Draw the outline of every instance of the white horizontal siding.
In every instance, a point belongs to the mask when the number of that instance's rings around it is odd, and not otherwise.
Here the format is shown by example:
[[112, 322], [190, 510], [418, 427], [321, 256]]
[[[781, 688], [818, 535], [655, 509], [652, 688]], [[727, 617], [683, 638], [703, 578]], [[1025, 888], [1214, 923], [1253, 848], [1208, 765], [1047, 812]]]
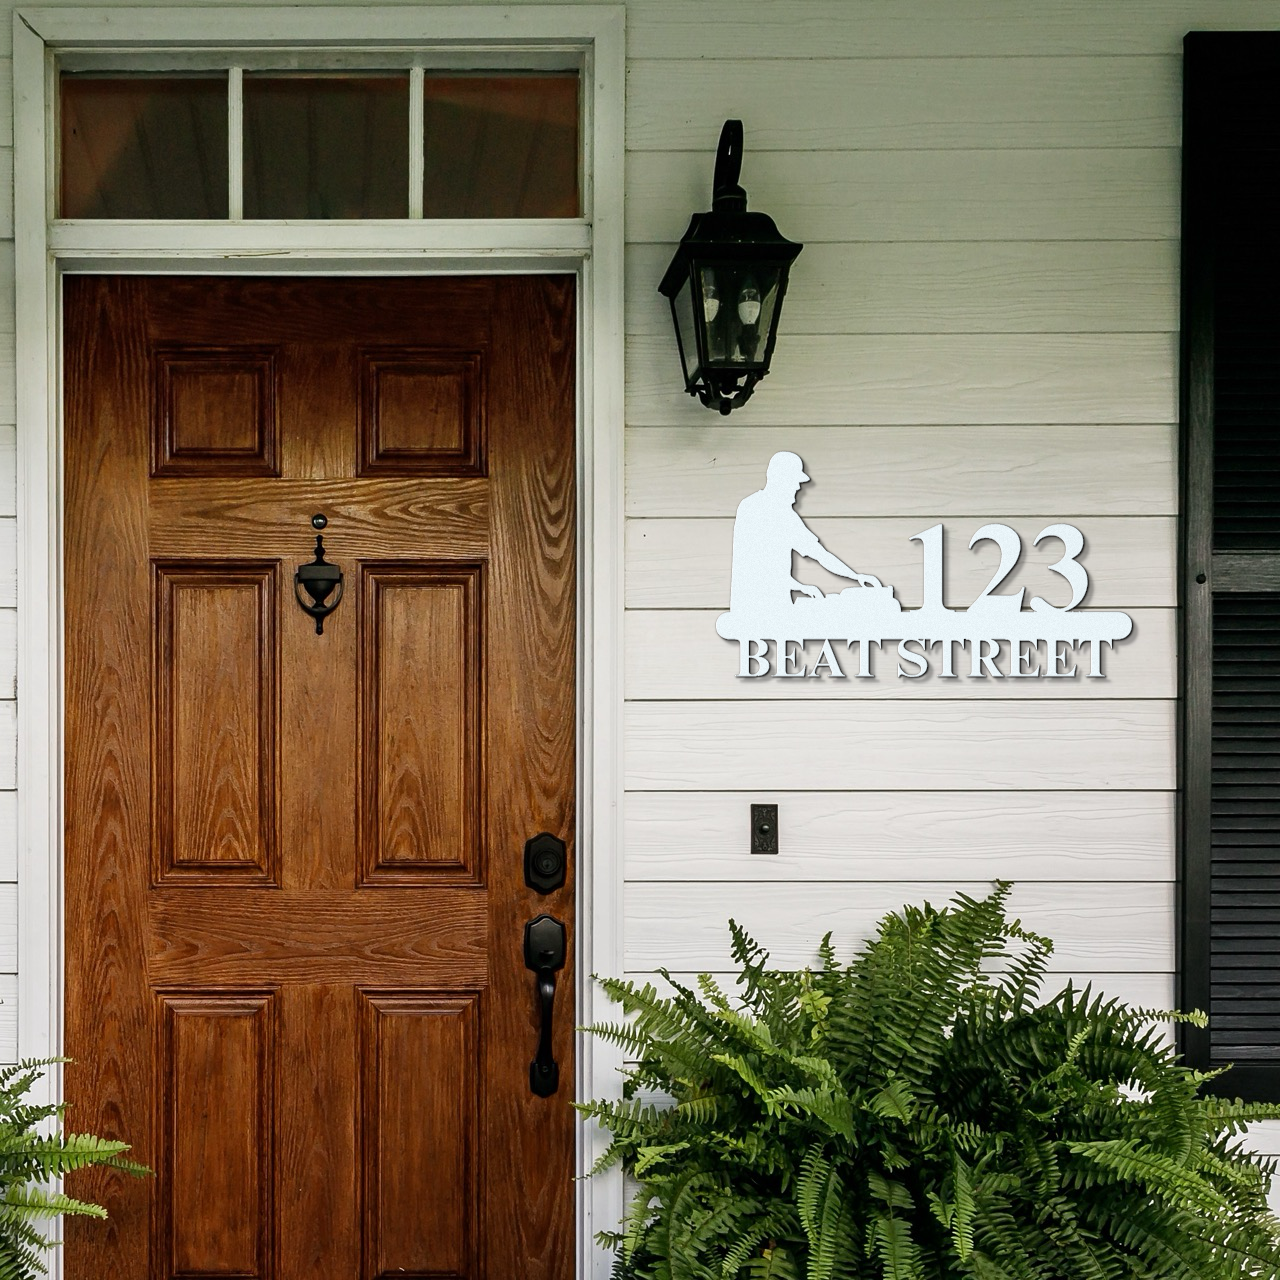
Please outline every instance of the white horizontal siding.
[[0, 882], [17, 882], [16, 840], [17, 820], [17, 793], [12, 790], [0, 791]]
[[[1175, 521], [1172, 517], [1080, 517], [1063, 510], [1033, 517], [1009, 516], [997, 510], [965, 518], [946, 518], [944, 597], [950, 607], [965, 607], [985, 588], [999, 565], [999, 552], [986, 540], [969, 549], [967, 544], [981, 524], [1001, 520], [1017, 530], [1024, 544], [1021, 563], [998, 588], [1002, 594], [1024, 588], [1058, 605], [1070, 598], [1062, 581], [1047, 568], [1062, 555], [1059, 542], [1050, 538], [1033, 547], [1033, 538], [1052, 522], [1078, 520], [1087, 541], [1080, 560], [1091, 577], [1085, 608], [1166, 608], [1176, 606]], [[728, 607], [733, 519], [654, 519], [628, 521], [626, 540], [627, 607], [638, 609], [722, 609]], [[909, 539], [936, 521], [918, 515], [910, 518], [813, 518], [807, 523], [826, 545], [858, 571], [873, 574], [896, 588], [896, 598], [907, 608], [919, 607], [922, 595], [921, 545]], [[797, 577], [836, 593], [850, 584], [809, 561], [797, 562]]]
[[[995, 877], [1017, 881], [1173, 881], [1175, 800], [1171, 792], [858, 792], [781, 791], [762, 789], [745, 796], [739, 792], [631, 792], [625, 810], [626, 874], [629, 881], [712, 881], [781, 882], [978, 880]], [[779, 854], [750, 856], [750, 803], [778, 803]]]
[[1171, 426], [966, 426], [762, 427], [733, 424], [712, 431], [673, 427], [628, 430], [626, 448], [626, 513], [633, 517], [733, 517], [740, 499], [762, 486], [769, 457], [780, 449], [799, 453], [815, 481], [803, 488], [796, 508], [805, 516], [854, 516], [985, 517], [996, 510], [1011, 516], [1070, 510], [1077, 517], [1171, 515], [1176, 512], [1175, 428]]
[[[747, 152], [742, 178], [754, 207], [770, 211], [783, 234], [803, 242], [1113, 240], [1171, 239], [1179, 233], [1178, 152], [1172, 148], [1143, 149], [769, 152]], [[627, 165], [627, 239], [634, 242], [674, 242], [683, 234], [690, 212], [707, 206], [712, 151], [630, 152]]]
[[941, 58], [1090, 55], [1115, 64], [1118, 79], [1130, 57], [1180, 53], [1183, 35], [1190, 29], [1270, 29], [1278, 25], [1274, 0], [1076, 0], [1059, 0], [1051, 5], [1029, 4], [1024, 0], [913, 0], [912, 4], [876, 3], [872, 0], [775, 0], [751, 4], [738, 0], [701, 0], [694, 6], [683, 0], [635, 0], [628, 4], [628, 53], [633, 59], [664, 58], [699, 60], [754, 58], [766, 51], [770, 58], [848, 57], [858, 59]]
[[[760, 939], [798, 962], [829, 925], [850, 942], [900, 902], [1011, 877], [1028, 922], [1059, 938], [1058, 964], [1134, 1002], [1162, 1008], [1173, 1002], [1176, 434], [1181, 34], [1191, 26], [1257, 23], [1265, 6], [1230, 4], [1077, 3], [1043, 14], [1011, 1], [888, 6], [833, 0], [737, 5], [646, 0], [629, 6], [627, 270], [628, 389], [626, 606], [628, 966], [723, 967], [726, 916], [757, 922]], [[1090, 607], [1132, 610], [1135, 634], [1107, 655], [1107, 681], [896, 680], [892, 653], [879, 655], [879, 680], [739, 680], [735, 648], [714, 634], [715, 615], [727, 605], [733, 512], [779, 448], [799, 452], [813, 478], [796, 507], [837, 556], [894, 584], [905, 607], [919, 605], [921, 561], [910, 535], [945, 521], [947, 603], [964, 607], [995, 572], [995, 547], [966, 548], [979, 523], [1010, 522], [1025, 541], [1020, 569], [1000, 587], [1062, 601], [1047, 566], [1061, 553], [1030, 539], [1050, 522], [1076, 522], [1085, 533]], [[716, 134], [728, 115], [745, 121], [743, 180], [752, 202], [806, 247], [793, 269], [773, 371], [746, 409], [719, 421], [681, 393], [667, 307], [655, 287], [692, 210], [706, 207]], [[780, 855], [749, 854], [750, 802], [779, 803]], [[797, 558], [796, 576], [832, 592], [848, 584]]]
[[745, 120], [748, 155], [769, 151], [815, 151], [1004, 148], [1147, 148], [1179, 145], [1181, 59], [1167, 55], [1126, 59], [1121, 77], [1111, 59], [1079, 57], [912, 59], [879, 60], [811, 57], [799, 75], [793, 60], [764, 57], [707, 59], [693, 74], [685, 61], [636, 59], [628, 69], [627, 147], [635, 151], [692, 150], [704, 155], [715, 147], [720, 121], [729, 116]]
[[[628, 890], [628, 928], [624, 952], [628, 969], [725, 970], [732, 968], [726, 920], [732, 918], [769, 950], [774, 961], [784, 968], [813, 964], [818, 940], [830, 930], [839, 955], [849, 958], [856, 944], [869, 939], [879, 918], [907, 901], [942, 905], [958, 891], [980, 896], [989, 891], [989, 881], [914, 882], [905, 869], [901, 880], [890, 882], [717, 883], [633, 884]], [[1054, 961], [1066, 971], [1092, 968], [1100, 954], [1107, 954], [1111, 972], [1172, 972], [1174, 957], [1168, 922], [1173, 910], [1174, 886], [1161, 883], [1031, 883], [1015, 885], [1010, 910], [1028, 928], [1054, 939]]]
[[[785, 307], [785, 332], [790, 346], [796, 335], [873, 333], [1105, 333], [1172, 332], [1178, 328], [1177, 244], [1169, 240], [1107, 241], [807, 244], [793, 265]], [[626, 263], [628, 333], [665, 335], [671, 331], [670, 305], [656, 290], [675, 245], [641, 243], [628, 247]]]
[[1022, 701], [714, 702], [629, 702], [626, 717], [625, 781], [629, 789], [669, 791], [783, 789], [856, 790], [1093, 790], [1168, 789], [1174, 787], [1174, 704], [1158, 700], [1057, 702], [1036, 700], [1033, 693]]
[[[761, 425], [1009, 424], [1148, 424], [1176, 422], [1176, 340], [1166, 334], [898, 335], [831, 335], [787, 341], [784, 329], [769, 376], [761, 385], [749, 419]], [[628, 340], [627, 419], [630, 426], [678, 426], [708, 430], [707, 410], [682, 392], [673, 338], [636, 336]]]

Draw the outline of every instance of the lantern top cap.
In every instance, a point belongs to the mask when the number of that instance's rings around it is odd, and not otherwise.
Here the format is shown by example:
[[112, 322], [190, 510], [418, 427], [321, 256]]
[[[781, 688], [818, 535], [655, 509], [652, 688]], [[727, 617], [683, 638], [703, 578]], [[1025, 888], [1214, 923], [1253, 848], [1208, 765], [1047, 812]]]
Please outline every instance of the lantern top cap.
[[729, 119], [722, 128], [714, 172], [712, 208], [709, 212], [695, 213], [659, 286], [659, 292], [668, 297], [675, 297], [688, 274], [690, 261], [695, 258], [748, 262], [790, 264], [804, 247], [781, 236], [772, 217], [760, 212], [748, 212], [746, 192], [739, 183], [743, 150], [743, 128], [741, 120]]

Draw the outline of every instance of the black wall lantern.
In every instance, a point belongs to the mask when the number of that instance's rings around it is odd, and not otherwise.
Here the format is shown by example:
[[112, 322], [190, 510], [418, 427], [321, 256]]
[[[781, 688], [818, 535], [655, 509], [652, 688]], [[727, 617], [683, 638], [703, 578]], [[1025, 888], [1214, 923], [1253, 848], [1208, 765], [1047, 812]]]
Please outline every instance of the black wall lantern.
[[743, 126], [740, 120], [725, 121], [717, 150], [711, 212], [694, 214], [658, 289], [670, 300], [687, 391], [724, 415], [745, 403], [769, 369], [790, 267], [804, 246], [783, 238], [769, 215], [747, 211], [746, 193], [739, 184], [743, 145]]

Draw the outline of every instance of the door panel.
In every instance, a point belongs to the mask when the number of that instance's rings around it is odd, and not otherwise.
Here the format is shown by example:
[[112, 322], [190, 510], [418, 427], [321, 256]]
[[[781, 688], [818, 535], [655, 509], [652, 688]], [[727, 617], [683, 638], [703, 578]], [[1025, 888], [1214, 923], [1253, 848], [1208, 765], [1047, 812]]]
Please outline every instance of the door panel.
[[[361, 731], [361, 864], [365, 883], [416, 882], [427, 876], [438, 882], [477, 883], [482, 879], [484, 858], [483, 674], [485, 646], [483, 564], [363, 566], [361, 596], [365, 610], [362, 622], [359, 700]], [[429, 718], [415, 712], [426, 704], [434, 709]]]
[[[527, 1073], [538, 1031], [534, 979], [523, 965], [523, 924], [545, 910], [572, 926], [573, 880], [545, 899], [523, 885], [523, 841], [547, 830], [573, 841], [575, 639], [573, 283], [558, 277], [385, 281], [73, 277], [66, 282], [67, 1028], [67, 1088], [76, 1127], [126, 1137], [157, 1177], [140, 1183], [92, 1170], [71, 1184], [109, 1206], [108, 1223], [67, 1223], [69, 1280], [220, 1277], [260, 1280], [365, 1280], [393, 1276], [564, 1279], [572, 1273], [572, 972], [561, 975], [555, 1035], [562, 1091], [550, 1100], [532, 1096]], [[319, 634], [294, 599], [294, 570], [315, 554], [314, 514], [324, 513], [324, 557], [343, 570], [345, 595]]]
[[[365, 1194], [365, 1275], [476, 1275], [479, 1271], [478, 1090], [472, 1067], [478, 1048], [478, 995], [446, 996], [424, 993], [381, 993], [361, 992], [362, 1137], [360, 1153]], [[439, 1192], [424, 1204], [415, 1193], [418, 1170], [431, 1167]]]
[[246, 565], [190, 562], [155, 564], [153, 612], [156, 619], [153, 736], [154, 823], [157, 880], [197, 878], [217, 882], [227, 876], [277, 883], [277, 772], [279, 740], [277, 609], [279, 598], [277, 565], [273, 562]]
[[[158, 1171], [161, 1273], [178, 1276], [263, 1276], [271, 1253], [270, 1189], [274, 1122], [272, 1058], [276, 1039], [271, 994], [220, 994], [160, 996], [158, 1013], [161, 1020], [160, 1079], [165, 1090]], [[211, 1203], [223, 1207], [217, 1216], [207, 1212]]]

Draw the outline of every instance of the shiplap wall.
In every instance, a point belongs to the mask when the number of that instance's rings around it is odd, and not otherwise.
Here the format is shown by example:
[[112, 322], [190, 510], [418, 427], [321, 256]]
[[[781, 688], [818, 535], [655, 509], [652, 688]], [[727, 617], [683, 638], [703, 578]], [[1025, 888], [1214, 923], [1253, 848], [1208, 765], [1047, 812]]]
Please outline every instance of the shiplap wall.
[[[628, 0], [627, 217], [626, 948], [630, 970], [723, 968], [726, 918], [732, 913], [787, 961], [802, 962], [828, 927], [848, 947], [888, 908], [1011, 877], [1025, 922], [1057, 938], [1057, 968], [1147, 1004], [1173, 999], [1176, 367], [1180, 37], [1191, 28], [1280, 27], [1280, 0]], [[919, 593], [918, 549], [906, 538], [939, 518], [948, 524], [948, 590], [964, 604], [992, 572], [995, 548], [964, 549], [978, 523], [1004, 519], [1027, 535], [1056, 520], [1077, 521], [1089, 539], [1090, 605], [1133, 609], [1136, 634], [1113, 653], [1107, 682], [879, 681], [738, 682], [734, 649], [714, 636], [714, 613], [726, 605], [732, 513], [780, 446], [800, 452], [815, 477], [799, 507], [837, 555], [894, 583], [908, 606]], [[680, 395], [673, 341], [654, 285], [691, 211], [706, 207], [717, 129], [727, 115], [746, 122], [745, 187], [806, 249], [796, 264], [773, 373], [748, 408], [724, 422]], [[0, 258], [0, 683], [0, 971], [0, 1055], [13, 1053], [13, 765], [14, 535], [11, 244]], [[747, 851], [750, 801], [779, 802], [782, 854], [753, 859]], [[12, 182], [10, 95], [0, 88], [0, 185]], [[1044, 549], [1027, 553], [1016, 585], [1051, 588]], [[10, 202], [0, 199], [0, 237], [11, 235]]]

